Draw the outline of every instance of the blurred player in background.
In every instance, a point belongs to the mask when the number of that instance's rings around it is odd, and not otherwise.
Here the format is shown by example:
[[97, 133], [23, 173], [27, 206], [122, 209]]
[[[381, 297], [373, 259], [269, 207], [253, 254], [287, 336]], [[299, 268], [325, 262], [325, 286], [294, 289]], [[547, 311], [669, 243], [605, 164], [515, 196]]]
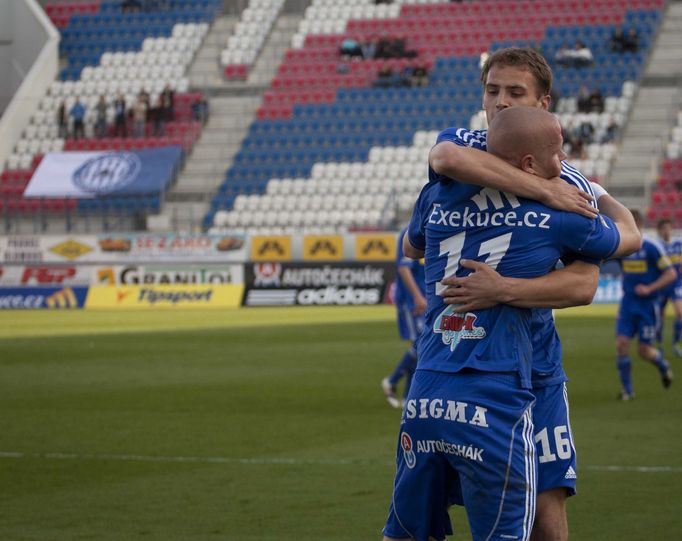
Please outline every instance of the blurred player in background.
[[381, 381], [381, 386], [389, 404], [395, 408], [402, 407], [402, 401], [397, 398], [397, 383], [405, 377], [403, 396], [407, 397], [417, 362], [417, 355], [414, 342], [422, 331], [424, 324], [424, 313], [426, 309], [424, 270], [423, 261], [405, 257], [403, 250], [403, 239], [408, 228], [403, 228], [397, 239], [397, 254], [396, 263], [397, 269], [394, 300], [397, 312], [398, 329], [401, 338], [410, 342], [409, 348], [402, 357], [392, 373]]
[[[531, 311], [504, 305], [459, 315], [442, 301], [443, 276], [467, 275], [463, 260], [483, 260], [510, 276], [535, 277], [550, 272], [563, 252], [582, 253], [589, 257], [604, 258], [623, 248], [616, 224], [607, 218], [586, 218], [573, 213], [554, 211], [538, 203], [459, 182], [436, 171], [432, 165], [427, 183], [415, 206], [404, 249], [409, 258], [424, 255], [428, 305], [425, 330], [418, 343], [419, 363], [403, 415], [397, 460], [397, 472], [391, 509], [384, 533], [385, 539], [443, 539], [451, 530], [446, 507], [457, 493], [466, 507], [474, 540], [530, 539], [535, 503], [536, 469], [532, 408], [535, 401], [531, 389], [532, 332]], [[490, 146], [504, 160], [521, 168], [537, 180], [559, 176], [563, 157], [561, 128], [555, 116], [536, 107], [515, 107], [499, 113], [491, 124]]]
[[[566, 516], [566, 497], [575, 493], [577, 473], [576, 459], [570, 426], [566, 385], [567, 377], [563, 369], [561, 345], [550, 309], [535, 309], [532, 318], [533, 352], [532, 383], [536, 401], [533, 414], [536, 431], [535, 439], [539, 458], [537, 511], [532, 541], [562, 541], [568, 539], [568, 528]], [[450, 128], [443, 132], [433, 150], [433, 166], [436, 171], [448, 177], [493, 188], [543, 202], [549, 206], [589, 215], [596, 212], [589, 200], [594, 191], [588, 180], [578, 171], [565, 162], [561, 163], [561, 175], [546, 182], [538, 182], [537, 178], [487, 152], [487, 131]], [[465, 278], [445, 278], [442, 283], [452, 286], [442, 292], [445, 303], [460, 305], [462, 311], [484, 308], [500, 303], [529, 308], [559, 308], [590, 303], [597, 288], [599, 276], [599, 261], [580, 256], [561, 269], [535, 279], [504, 278], [483, 263], [466, 263], [474, 272]], [[544, 57], [534, 50], [525, 48], [509, 48], [497, 51], [487, 58], [482, 70], [483, 103], [488, 123], [492, 123], [498, 113], [512, 106], [528, 106], [548, 110], [552, 85], [552, 72]], [[630, 213], [614, 199], [606, 194], [599, 198], [600, 211], [629, 228], [633, 251], [638, 246], [639, 236]], [[560, 201], [552, 200], [553, 194], [559, 194]]]
[[[624, 401], [631, 400], [634, 396], [631, 374], [630, 344], [633, 337], [638, 334], [638, 352], [641, 358], [653, 364], [659, 371], [664, 388], [669, 388], [673, 379], [673, 373], [663, 356], [663, 352], [654, 346], [659, 328], [661, 316], [659, 297], [662, 291], [677, 279], [677, 274], [662, 245], [656, 240], [644, 236], [640, 250], [620, 260], [623, 273], [622, 285], [623, 293], [617, 318], [616, 333], [617, 367], [620, 377], [622, 388], [617, 398]], [[641, 230], [643, 221], [640, 213], [634, 209], [632, 213], [636, 223]]]
[[662, 290], [660, 299], [661, 309], [661, 323], [657, 340], [661, 349], [663, 349], [663, 331], [665, 316], [665, 310], [668, 301], [671, 301], [674, 311], [675, 317], [673, 325], [673, 333], [672, 344], [674, 352], [678, 357], [682, 357], [682, 344], [680, 341], [682, 337], [682, 237], [672, 237], [673, 228], [671, 220], [666, 219], [658, 221], [657, 228], [658, 235], [668, 257], [671, 261], [675, 268], [677, 273], [677, 280], [667, 287]]

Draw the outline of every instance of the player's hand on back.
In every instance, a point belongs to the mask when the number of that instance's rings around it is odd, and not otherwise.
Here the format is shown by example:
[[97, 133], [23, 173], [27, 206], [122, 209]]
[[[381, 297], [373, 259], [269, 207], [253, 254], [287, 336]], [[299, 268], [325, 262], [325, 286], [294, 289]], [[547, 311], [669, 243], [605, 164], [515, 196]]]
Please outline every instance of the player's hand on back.
[[472, 273], [464, 277], [453, 276], [443, 279], [442, 284], [449, 286], [442, 293], [444, 304], [459, 305], [454, 311], [459, 312], [464, 312], [489, 308], [503, 302], [505, 287], [504, 278], [492, 268], [484, 263], [471, 260], [460, 260], [460, 266], [472, 270]]
[[595, 218], [599, 211], [591, 203], [593, 199], [591, 195], [566, 182], [559, 177], [555, 177], [547, 180], [547, 191], [546, 195], [541, 202], [549, 207], [579, 214], [589, 218]]

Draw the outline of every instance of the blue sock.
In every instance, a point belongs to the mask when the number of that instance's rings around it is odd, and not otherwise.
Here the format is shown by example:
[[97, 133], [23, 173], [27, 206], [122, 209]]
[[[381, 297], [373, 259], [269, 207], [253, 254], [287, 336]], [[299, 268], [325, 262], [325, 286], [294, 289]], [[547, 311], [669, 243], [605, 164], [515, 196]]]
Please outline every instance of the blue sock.
[[392, 374], [390, 375], [388, 379], [391, 385], [395, 386], [402, 377], [414, 372], [416, 365], [417, 356], [414, 347], [410, 347], [403, 356]]
[[618, 369], [623, 390], [629, 394], [632, 394], [631, 365], [631, 361], [630, 357], [626, 355], [627, 356], [617, 357], [617, 369]]
[[665, 373], [668, 370], [669, 366], [668, 362], [663, 358], [663, 354], [661, 350], [657, 350], [656, 358], [653, 361], [654, 365], [658, 368], [661, 373]]
[[673, 334], [673, 344], [675, 344], [679, 343], [682, 336], [682, 319], [677, 319], [674, 321]]

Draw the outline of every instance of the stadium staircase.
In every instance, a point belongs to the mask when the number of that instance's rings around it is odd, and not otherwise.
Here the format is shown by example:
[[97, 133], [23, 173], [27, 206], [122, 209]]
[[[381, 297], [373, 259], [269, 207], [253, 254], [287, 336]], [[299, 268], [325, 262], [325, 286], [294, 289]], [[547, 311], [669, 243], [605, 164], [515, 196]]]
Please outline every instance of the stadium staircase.
[[[665, 154], [668, 132], [674, 125], [682, 96], [682, 2], [669, 2], [662, 19], [662, 24], [639, 88], [621, 144], [620, 152], [616, 155], [613, 167], [605, 183], [610, 192], [628, 206], [643, 209], [651, 206], [648, 215], [651, 224], [664, 215], [677, 220], [677, 226], [682, 225], [682, 212], [676, 217], [674, 210], [665, 207], [679, 204], [676, 197], [658, 194], [654, 201], [650, 199], [657, 190], [656, 182]], [[669, 184], [664, 187], [666, 193], [674, 188]]]
[[238, 19], [238, 17], [224, 15], [216, 18], [197, 53], [188, 73], [191, 87], [204, 90], [208, 88], [221, 87], [226, 84], [223, 78], [217, 68], [220, 51], [233, 31]]

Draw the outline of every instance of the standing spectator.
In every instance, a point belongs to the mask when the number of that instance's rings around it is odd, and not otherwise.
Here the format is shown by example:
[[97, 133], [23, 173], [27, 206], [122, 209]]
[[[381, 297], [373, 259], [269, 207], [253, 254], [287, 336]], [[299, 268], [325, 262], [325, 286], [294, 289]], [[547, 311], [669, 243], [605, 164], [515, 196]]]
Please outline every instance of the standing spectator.
[[115, 135], [122, 137], [127, 137], [126, 103], [123, 95], [119, 93], [114, 103]]
[[58, 107], [57, 114], [58, 134], [59, 138], [64, 139], [68, 138], [68, 121], [66, 109], [66, 103], [63, 99]]
[[78, 139], [84, 137], [84, 119], [86, 111], [86, 107], [80, 102], [79, 96], [77, 96], [74, 104], [71, 108], [69, 113], [73, 121], [73, 135], [74, 139]]
[[209, 106], [208, 102], [203, 94], [199, 94], [195, 100], [191, 105], [191, 108], [193, 119], [202, 123], [202, 124], [206, 124], [208, 119], [209, 111]]
[[145, 127], [147, 118], [148, 106], [141, 92], [133, 108], [133, 129], [134, 137], [140, 138], [145, 136]]
[[163, 94], [160, 94], [156, 100], [153, 107], [149, 109], [152, 126], [152, 134], [155, 136], [162, 136], [165, 134], [166, 112], [164, 107]]
[[105, 99], [104, 95], [100, 95], [99, 99], [95, 107], [96, 116], [95, 129], [95, 134], [97, 138], [101, 138], [105, 136], [107, 131], [107, 112], [108, 106]]
[[161, 112], [164, 117], [164, 122], [170, 122], [174, 120], [174, 92], [167, 83], [164, 88], [162, 93], [160, 97], [161, 101]]

